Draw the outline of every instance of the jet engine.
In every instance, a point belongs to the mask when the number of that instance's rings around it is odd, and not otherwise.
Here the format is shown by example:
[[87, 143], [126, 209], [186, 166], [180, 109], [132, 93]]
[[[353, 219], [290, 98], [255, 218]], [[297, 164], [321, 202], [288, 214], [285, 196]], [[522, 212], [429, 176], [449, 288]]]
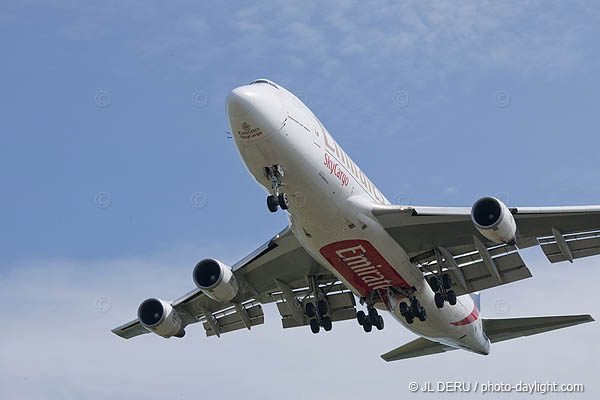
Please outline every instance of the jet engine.
[[145, 328], [158, 335], [167, 338], [174, 336], [181, 338], [186, 334], [182, 326], [182, 322], [180, 317], [172, 306], [167, 302], [153, 297], [142, 302], [138, 309], [138, 319]]
[[206, 295], [219, 302], [228, 302], [235, 298], [239, 289], [239, 284], [233, 273], [232, 268], [217, 260], [211, 259], [205, 259], [197, 263], [193, 271], [193, 279], [195, 283]]
[[513, 243], [516, 239], [516, 223], [514, 217], [506, 205], [496, 198], [490, 197], [485, 197], [480, 199], [473, 205], [471, 213], [472, 220], [479, 232], [492, 242], [497, 243]]

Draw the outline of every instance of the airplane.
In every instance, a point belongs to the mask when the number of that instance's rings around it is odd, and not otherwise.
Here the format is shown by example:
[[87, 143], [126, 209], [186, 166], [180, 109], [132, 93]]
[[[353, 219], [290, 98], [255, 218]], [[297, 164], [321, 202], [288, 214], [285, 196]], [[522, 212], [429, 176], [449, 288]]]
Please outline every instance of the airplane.
[[479, 291], [532, 277], [518, 250], [539, 245], [552, 264], [600, 254], [600, 206], [544, 207], [509, 207], [495, 197], [482, 197], [471, 207], [445, 207], [393, 205], [339, 145], [311, 110], [291, 92], [267, 79], [258, 79], [247, 85], [237, 87], [227, 96], [226, 109], [231, 132], [243, 163], [257, 182], [268, 194], [266, 202], [270, 212], [284, 211], [289, 219], [288, 226], [253, 252], [232, 266], [211, 258], [199, 261], [191, 272], [196, 289], [171, 302], [151, 297], [141, 303], [135, 319], [112, 330], [117, 335], [126, 339], [151, 332], [165, 338], [184, 337], [187, 325], [201, 322], [207, 335], [219, 337], [225, 333], [264, 324], [262, 305], [275, 302], [282, 319], [283, 328], [309, 326], [312, 332], [331, 331], [333, 322], [355, 319], [366, 333], [385, 328], [381, 311], [386, 311], [419, 338], [381, 356], [386, 362], [461, 349], [487, 356], [493, 343], [595, 321], [590, 315], [580, 315], [495, 319], [481, 318]]

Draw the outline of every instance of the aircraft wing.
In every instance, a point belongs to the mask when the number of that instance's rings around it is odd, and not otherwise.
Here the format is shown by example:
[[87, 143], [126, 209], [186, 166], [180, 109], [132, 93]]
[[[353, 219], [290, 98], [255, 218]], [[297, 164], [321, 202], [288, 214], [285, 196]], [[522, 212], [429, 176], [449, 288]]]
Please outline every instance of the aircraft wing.
[[[307, 276], [314, 277], [316, 283], [328, 296], [332, 322], [355, 318], [355, 298], [348, 289], [310, 256], [297, 240], [288, 227], [232, 267], [235, 276], [240, 285], [241, 296], [236, 303], [220, 303], [207, 296], [199, 289], [195, 289], [170, 303], [182, 320], [184, 327], [197, 322], [202, 322], [208, 336], [219, 335], [235, 330], [247, 328], [264, 323], [264, 315], [260, 304], [275, 302], [282, 317], [283, 328], [308, 325], [308, 321], [302, 310], [302, 302], [312, 297]], [[112, 330], [118, 336], [128, 339], [149, 332], [137, 318]], [[286, 295], [291, 293], [292, 305], [286, 301]]]
[[456, 348], [449, 346], [423, 338], [419, 338], [380, 356], [387, 362], [416, 357], [441, 353], [448, 351], [455, 350]]
[[407, 252], [414, 262], [420, 264], [423, 272], [427, 274], [437, 271], [439, 265], [452, 276], [454, 282], [458, 283], [456, 290], [457, 295], [468, 293], [531, 277], [531, 273], [518, 253], [518, 249], [540, 245], [550, 262], [572, 261], [579, 258], [600, 254], [600, 206], [548, 207], [515, 207], [509, 209], [515, 220], [517, 228], [517, 239], [515, 244], [497, 245], [479, 233], [471, 219], [471, 207], [432, 207], [381, 205], [375, 205], [372, 210], [374, 215], [387, 231]]

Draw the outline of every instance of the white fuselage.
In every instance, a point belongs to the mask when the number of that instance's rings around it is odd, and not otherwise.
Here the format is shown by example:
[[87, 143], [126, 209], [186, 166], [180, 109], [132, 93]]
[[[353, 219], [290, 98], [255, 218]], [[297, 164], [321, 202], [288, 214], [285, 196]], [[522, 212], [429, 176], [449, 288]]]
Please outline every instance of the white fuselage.
[[[292, 231], [304, 248], [321, 264], [336, 276], [359, 297], [368, 296], [371, 291], [377, 290], [384, 296], [384, 305], [398, 321], [416, 334], [438, 342], [483, 354], [489, 354], [489, 341], [483, 332], [479, 311], [470, 295], [459, 297], [456, 305], [437, 308], [434, 302], [434, 293], [418, 268], [411, 262], [404, 249], [383, 228], [372, 215], [372, 204], [391, 204], [341, 148], [310, 110], [295, 96], [280, 86], [266, 80], [260, 80], [255, 83], [234, 89], [227, 99], [227, 111], [231, 132], [242, 159], [250, 172], [261, 186], [271, 194], [271, 181], [265, 173], [265, 167], [280, 165], [284, 171], [282, 191], [288, 194], [290, 201], [288, 214]], [[427, 321], [416, 320], [409, 325], [400, 314], [398, 305], [403, 299], [390, 290], [391, 286], [416, 288], [415, 296], [427, 310]]]

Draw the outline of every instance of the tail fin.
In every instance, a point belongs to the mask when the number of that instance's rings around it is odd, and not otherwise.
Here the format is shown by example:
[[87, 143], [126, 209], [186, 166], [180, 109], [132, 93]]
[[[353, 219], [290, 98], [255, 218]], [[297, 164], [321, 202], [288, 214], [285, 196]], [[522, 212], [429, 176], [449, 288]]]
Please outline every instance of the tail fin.
[[483, 327], [484, 331], [492, 343], [499, 342], [525, 336], [533, 335], [580, 324], [595, 321], [590, 315], [574, 315], [570, 316], [531, 317], [525, 318], [493, 319], [483, 319]]

